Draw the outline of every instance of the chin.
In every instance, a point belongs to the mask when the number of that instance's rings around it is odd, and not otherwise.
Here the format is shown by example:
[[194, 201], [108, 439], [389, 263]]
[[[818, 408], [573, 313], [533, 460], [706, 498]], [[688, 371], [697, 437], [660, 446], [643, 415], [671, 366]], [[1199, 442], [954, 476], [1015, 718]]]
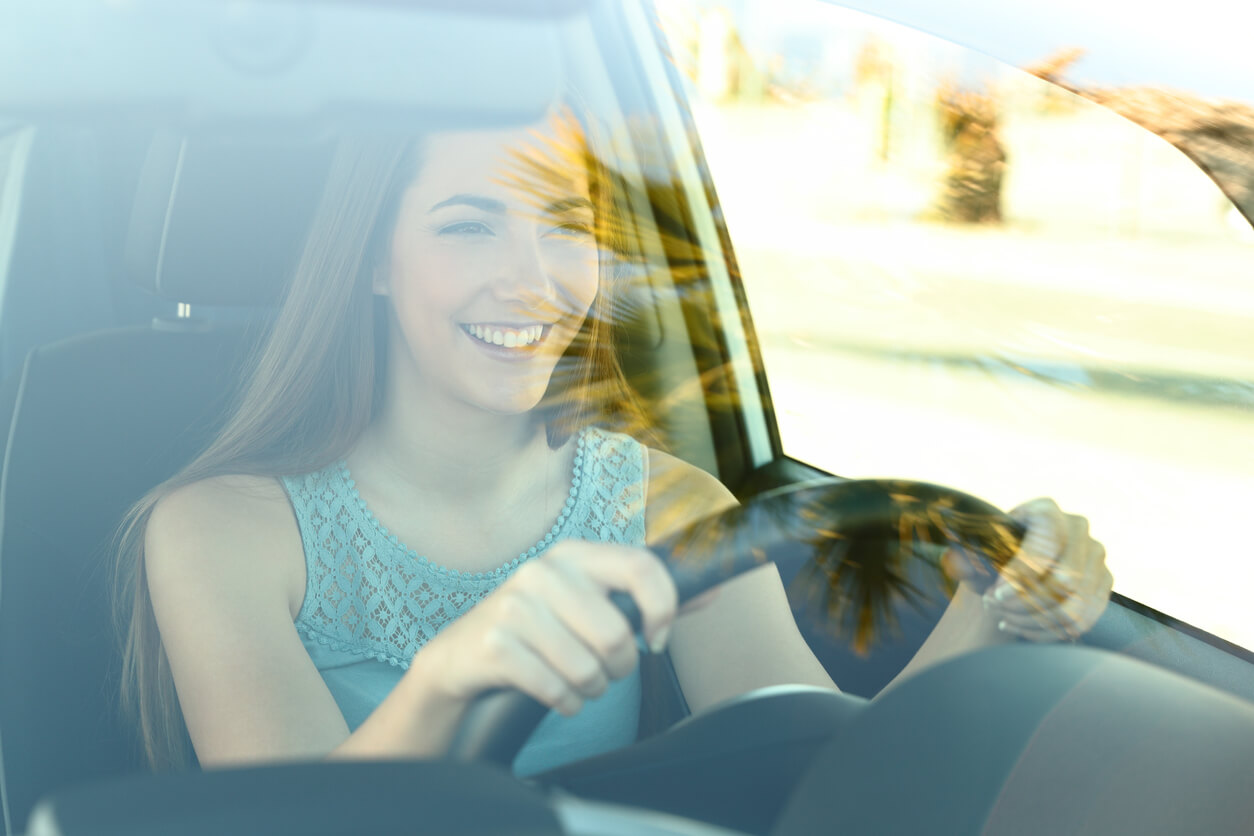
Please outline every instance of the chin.
[[488, 397], [475, 400], [476, 404], [486, 411], [503, 416], [521, 415], [530, 413], [540, 405], [544, 392], [543, 388], [535, 391], [529, 390], [524, 392], [510, 393], [497, 392]]

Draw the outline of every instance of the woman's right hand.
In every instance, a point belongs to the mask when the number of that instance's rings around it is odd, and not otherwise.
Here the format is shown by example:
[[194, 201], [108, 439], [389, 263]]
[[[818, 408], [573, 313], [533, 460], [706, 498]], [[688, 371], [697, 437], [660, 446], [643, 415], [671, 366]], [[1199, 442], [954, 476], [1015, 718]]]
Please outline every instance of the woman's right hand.
[[632, 673], [639, 659], [630, 623], [607, 597], [615, 590], [630, 594], [641, 612], [644, 637], [655, 653], [665, 647], [676, 612], [677, 590], [661, 560], [643, 547], [562, 540], [544, 554], [523, 564], [490, 595], [448, 626], [417, 653], [410, 670], [428, 679], [427, 685], [457, 714], [484, 690], [515, 688], [567, 716], [577, 713], [585, 701], [602, 695], [611, 681]]

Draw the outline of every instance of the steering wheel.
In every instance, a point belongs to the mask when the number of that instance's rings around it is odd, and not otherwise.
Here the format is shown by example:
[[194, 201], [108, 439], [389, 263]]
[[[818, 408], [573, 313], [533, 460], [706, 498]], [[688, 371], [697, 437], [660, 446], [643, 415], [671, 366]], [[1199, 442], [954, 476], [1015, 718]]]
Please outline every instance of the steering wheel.
[[[907, 563], [928, 552], [919, 546], [946, 546], [969, 565], [967, 575], [988, 586], [1017, 550], [1025, 528], [993, 505], [952, 488], [909, 480], [845, 480], [826, 478], [781, 488], [702, 520], [652, 548], [666, 564], [676, 584], [680, 604], [733, 577], [770, 561], [786, 569], [810, 566], [821, 571], [799, 573], [798, 578], [822, 587], [805, 590], [809, 596], [831, 600], [868, 609], [851, 620], [865, 627], [873, 622]], [[548, 707], [515, 689], [483, 693], [471, 704], [447, 753], [453, 760], [489, 762], [508, 767], [548, 711]], [[610, 597], [636, 630], [640, 628], [640, 614], [632, 598], [617, 592]], [[937, 560], [933, 565], [950, 595], [956, 584]], [[870, 638], [861, 634], [852, 636], [855, 646]]]

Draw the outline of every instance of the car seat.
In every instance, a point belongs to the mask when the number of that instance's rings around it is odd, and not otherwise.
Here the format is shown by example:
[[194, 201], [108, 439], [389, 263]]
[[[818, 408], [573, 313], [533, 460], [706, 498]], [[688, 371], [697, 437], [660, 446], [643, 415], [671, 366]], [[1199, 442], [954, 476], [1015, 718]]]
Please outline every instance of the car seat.
[[0, 217], [12, 217], [12, 248], [0, 244], [0, 376], [15, 381], [27, 353], [36, 346], [109, 326], [142, 324], [158, 314], [174, 310], [171, 303], [145, 293], [123, 278], [122, 253], [135, 180], [142, 164], [150, 134], [131, 129], [56, 124], [16, 128], [0, 134]]
[[7, 831], [22, 827], [34, 802], [53, 788], [143, 769], [134, 736], [117, 711], [119, 659], [112, 630], [110, 601], [115, 534], [124, 512], [151, 488], [173, 474], [207, 444], [228, 403], [256, 329], [243, 324], [256, 316], [192, 317], [196, 305], [232, 305], [257, 313], [273, 302], [301, 243], [304, 229], [321, 184], [319, 167], [330, 155], [320, 147], [263, 146], [162, 135], [152, 140], [138, 183], [125, 246], [130, 278], [157, 296], [178, 303], [181, 317], [156, 319], [148, 326], [100, 330], [36, 348], [28, 354], [17, 380], [0, 484], [0, 778]]

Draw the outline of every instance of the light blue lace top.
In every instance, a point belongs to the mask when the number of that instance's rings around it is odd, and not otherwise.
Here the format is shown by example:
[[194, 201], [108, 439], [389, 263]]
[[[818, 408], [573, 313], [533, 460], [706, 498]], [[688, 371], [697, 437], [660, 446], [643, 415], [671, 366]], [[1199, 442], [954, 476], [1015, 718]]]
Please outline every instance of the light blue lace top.
[[[577, 437], [568, 500], [548, 533], [532, 547], [490, 572], [464, 573], [432, 563], [399, 541], [371, 514], [343, 462], [311, 474], [283, 479], [298, 522], [306, 556], [307, 580], [304, 601], [295, 623], [305, 646], [352, 730], [358, 727], [398, 682], [414, 654], [444, 627], [490, 593], [523, 562], [545, 551], [554, 541], [575, 539], [644, 545], [644, 505], [648, 461], [645, 448], [629, 436], [589, 427]], [[515, 759], [514, 771], [526, 776], [632, 743], [636, 737], [640, 696], [639, 673], [613, 683], [606, 693], [569, 719], [551, 711]]]

